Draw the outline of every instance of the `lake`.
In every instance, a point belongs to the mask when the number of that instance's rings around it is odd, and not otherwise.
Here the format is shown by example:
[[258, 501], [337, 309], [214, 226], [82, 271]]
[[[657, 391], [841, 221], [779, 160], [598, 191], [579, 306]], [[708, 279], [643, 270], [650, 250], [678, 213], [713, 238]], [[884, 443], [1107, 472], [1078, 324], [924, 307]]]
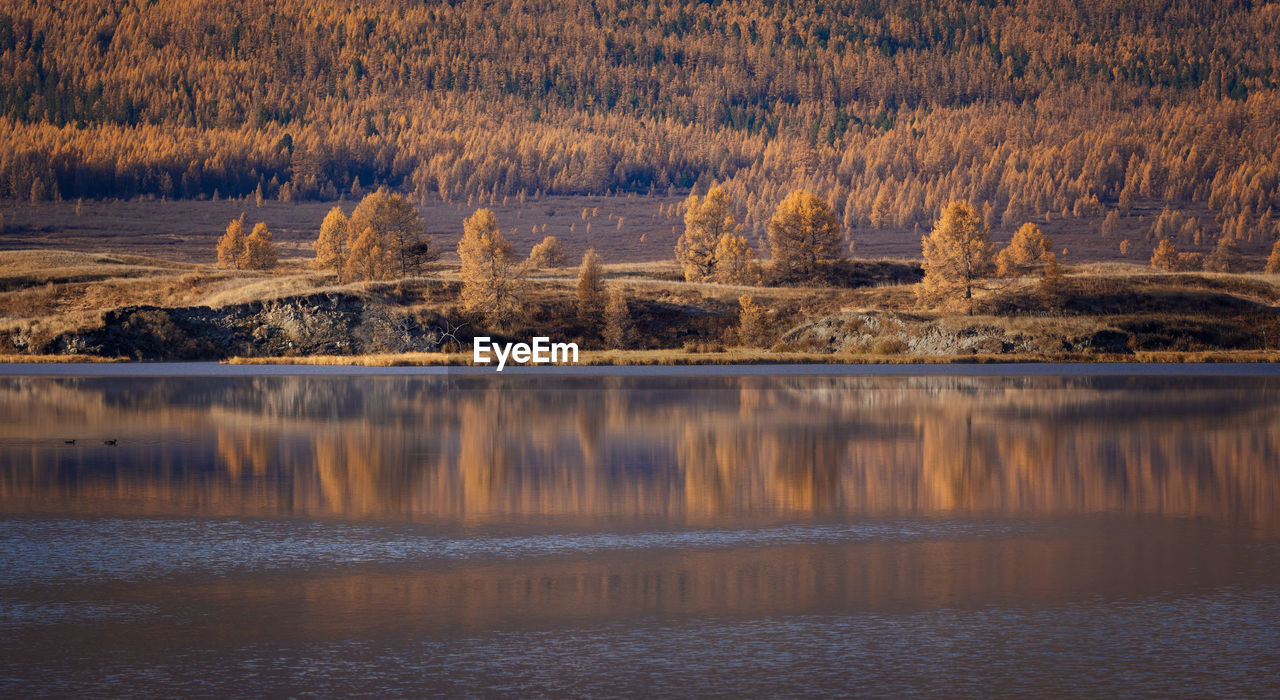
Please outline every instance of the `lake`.
[[724, 696], [1275, 696], [1280, 693], [1280, 371], [1271, 367], [736, 368], [562, 372], [322, 371], [152, 365], [108, 368], [8, 368], [0, 377], [0, 696], [280, 696], [305, 695]]

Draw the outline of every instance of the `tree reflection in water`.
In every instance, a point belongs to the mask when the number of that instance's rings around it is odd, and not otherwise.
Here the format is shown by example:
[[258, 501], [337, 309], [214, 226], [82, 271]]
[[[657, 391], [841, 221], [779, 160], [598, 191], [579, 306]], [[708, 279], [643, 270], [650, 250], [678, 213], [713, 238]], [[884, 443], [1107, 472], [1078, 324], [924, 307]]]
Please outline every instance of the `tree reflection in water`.
[[124, 379], [11, 377], [0, 380], [0, 503], [6, 512], [69, 510], [82, 513], [191, 514], [234, 516], [293, 515], [469, 524], [547, 518], [575, 522], [653, 520], [690, 525], [849, 516], [988, 514], [1031, 515], [1110, 513], [1210, 516], [1274, 531], [1280, 487], [1280, 387], [1262, 379], [911, 377], [516, 377], [301, 377]]

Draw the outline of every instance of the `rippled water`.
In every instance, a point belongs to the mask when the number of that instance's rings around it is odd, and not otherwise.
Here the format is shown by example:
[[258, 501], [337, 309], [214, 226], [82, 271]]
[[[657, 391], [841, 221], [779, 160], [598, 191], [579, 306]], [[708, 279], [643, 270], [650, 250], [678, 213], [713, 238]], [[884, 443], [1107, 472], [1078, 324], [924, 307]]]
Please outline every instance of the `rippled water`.
[[1251, 367], [1252, 376], [696, 376], [350, 376], [0, 377], [0, 695], [492, 695], [540, 696], [1021, 695], [1276, 696], [1280, 683], [1280, 376]]

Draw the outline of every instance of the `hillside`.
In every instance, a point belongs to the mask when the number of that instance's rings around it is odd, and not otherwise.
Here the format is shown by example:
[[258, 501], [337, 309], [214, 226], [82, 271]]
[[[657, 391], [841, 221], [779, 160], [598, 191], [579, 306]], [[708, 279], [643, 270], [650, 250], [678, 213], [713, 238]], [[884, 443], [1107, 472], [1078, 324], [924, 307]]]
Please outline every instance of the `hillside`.
[[799, 7], [759, 0], [728, 2], [469, 1], [454, 3], [279, 1], [231, 7], [212, 2], [160, 3], [59, 0], [6, 5], [0, 12], [0, 166], [0, 193], [17, 200], [135, 197], [329, 199], [384, 183], [426, 201], [522, 203], [543, 195], [672, 194], [725, 182], [749, 231], [759, 237], [773, 207], [791, 188], [808, 188], [833, 203], [849, 232], [877, 229], [909, 241], [954, 197], [974, 201], [998, 232], [1035, 219], [1052, 232], [1083, 230], [1111, 249], [1124, 237], [1173, 239], [1181, 248], [1205, 251], [1223, 234], [1261, 249], [1277, 236], [1276, 207], [1280, 206], [1280, 47], [1280, 7], [1273, 3], [1133, 0], [1089, 2], [821, 2]]

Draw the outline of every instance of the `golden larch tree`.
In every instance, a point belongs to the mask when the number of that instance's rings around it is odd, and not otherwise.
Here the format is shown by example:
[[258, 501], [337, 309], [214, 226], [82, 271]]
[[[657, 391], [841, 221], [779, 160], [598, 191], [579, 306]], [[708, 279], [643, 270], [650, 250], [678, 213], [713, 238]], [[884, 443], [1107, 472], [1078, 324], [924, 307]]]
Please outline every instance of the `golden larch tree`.
[[947, 205], [930, 234], [922, 238], [924, 278], [916, 287], [917, 299], [922, 305], [945, 308], [963, 304], [971, 315], [973, 310], [973, 289], [991, 274], [995, 247], [985, 223], [972, 204], [958, 199]]
[[1052, 256], [1052, 242], [1034, 223], [1024, 223], [1015, 233], [1009, 244], [999, 252], [996, 259], [997, 273], [1000, 277], [1011, 277], [1020, 276], [1043, 269], [1047, 263], [1048, 256]]
[[676, 258], [683, 269], [686, 281], [701, 281], [711, 278], [717, 267], [716, 248], [722, 236], [737, 232], [738, 225], [731, 211], [732, 204], [728, 193], [722, 186], [712, 186], [703, 199], [692, 193], [685, 201], [684, 231], [678, 240], [675, 249]]
[[1205, 262], [1205, 269], [1209, 271], [1224, 272], [1229, 273], [1242, 271], [1244, 267], [1244, 258], [1240, 251], [1235, 239], [1224, 236], [1219, 239], [1214, 249]]
[[1273, 247], [1265, 267], [1264, 271], [1269, 274], [1280, 274], [1280, 239], [1278, 238]]
[[555, 236], [547, 236], [533, 247], [529, 256], [529, 264], [536, 268], [551, 268], [563, 266], [567, 259], [562, 245]]
[[759, 282], [758, 266], [753, 264], [755, 256], [754, 251], [744, 236], [732, 233], [722, 235], [717, 245], [715, 255], [717, 262], [714, 279], [719, 282], [730, 284], [749, 284]]
[[464, 232], [457, 249], [461, 262], [460, 273], [463, 285], [461, 297], [465, 310], [482, 312], [492, 323], [500, 323], [508, 319], [516, 310], [519, 285], [521, 275], [512, 244], [502, 235], [495, 213], [488, 209], [479, 209], [464, 222]]
[[739, 298], [739, 320], [737, 332], [740, 345], [746, 347], [759, 347], [767, 343], [767, 317], [765, 308], [759, 304], [750, 295], [744, 295]]
[[244, 240], [243, 265], [244, 269], [263, 270], [268, 270], [276, 266], [278, 259], [277, 251], [273, 241], [273, 237], [265, 223], [259, 222], [254, 227], [250, 235]]
[[632, 321], [626, 296], [619, 286], [612, 286], [609, 292], [608, 300], [604, 310], [604, 318], [603, 339], [607, 348], [618, 349], [623, 349], [628, 346], [632, 330]]
[[1180, 258], [1179, 253], [1175, 245], [1167, 239], [1161, 240], [1153, 252], [1150, 262], [1151, 267], [1161, 270], [1170, 272], [1179, 270], [1180, 264]]
[[1061, 307], [1066, 293], [1066, 283], [1065, 274], [1062, 268], [1057, 262], [1057, 256], [1052, 252], [1047, 252], [1043, 258], [1042, 275], [1037, 284], [1037, 294], [1047, 309], [1056, 310]]
[[348, 248], [341, 275], [342, 280], [355, 281], [368, 281], [388, 279], [391, 277], [391, 267], [387, 258], [386, 249], [382, 246], [380, 237], [372, 226], [366, 226], [355, 235]]
[[221, 267], [232, 269], [243, 269], [244, 264], [243, 257], [246, 236], [244, 230], [244, 215], [242, 214], [239, 218], [232, 220], [228, 225], [224, 234], [219, 240], [217, 246], [217, 264]]
[[334, 206], [326, 215], [321, 225], [319, 234], [314, 246], [316, 256], [314, 265], [318, 268], [333, 270], [342, 276], [349, 240], [349, 220], [340, 207]]
[[423, 223], [417, 210], [404, 196], [390, 193], [386, 188], [382, 188], [365, 196], [352, 213], [348, 226], [349, 231], [362, 233], [367, 228], [372, 229], [378, 245], [382, 249], [386, 268], [380, 278], [401, 277], [418, 272], [423, 264], [438, 257], [438, 252], [432, 248], [430, 239], [425, 233]]
[[790, 193], [777, 207], [768, 225], [768, 233], [775, 270], [785, 276], [810, 274], [816, 270], [820, 262], [841, 257], [841, 232], [838, 220], [826, 200], [808, 192], [798, 190]]
[[588, 324], [596, 322], [602, 312], [604, 303], [604, 294], [599, 255], [592, 248], [585, 251], [580, 268], [576, 290], [577, 306], [579, 319]]

